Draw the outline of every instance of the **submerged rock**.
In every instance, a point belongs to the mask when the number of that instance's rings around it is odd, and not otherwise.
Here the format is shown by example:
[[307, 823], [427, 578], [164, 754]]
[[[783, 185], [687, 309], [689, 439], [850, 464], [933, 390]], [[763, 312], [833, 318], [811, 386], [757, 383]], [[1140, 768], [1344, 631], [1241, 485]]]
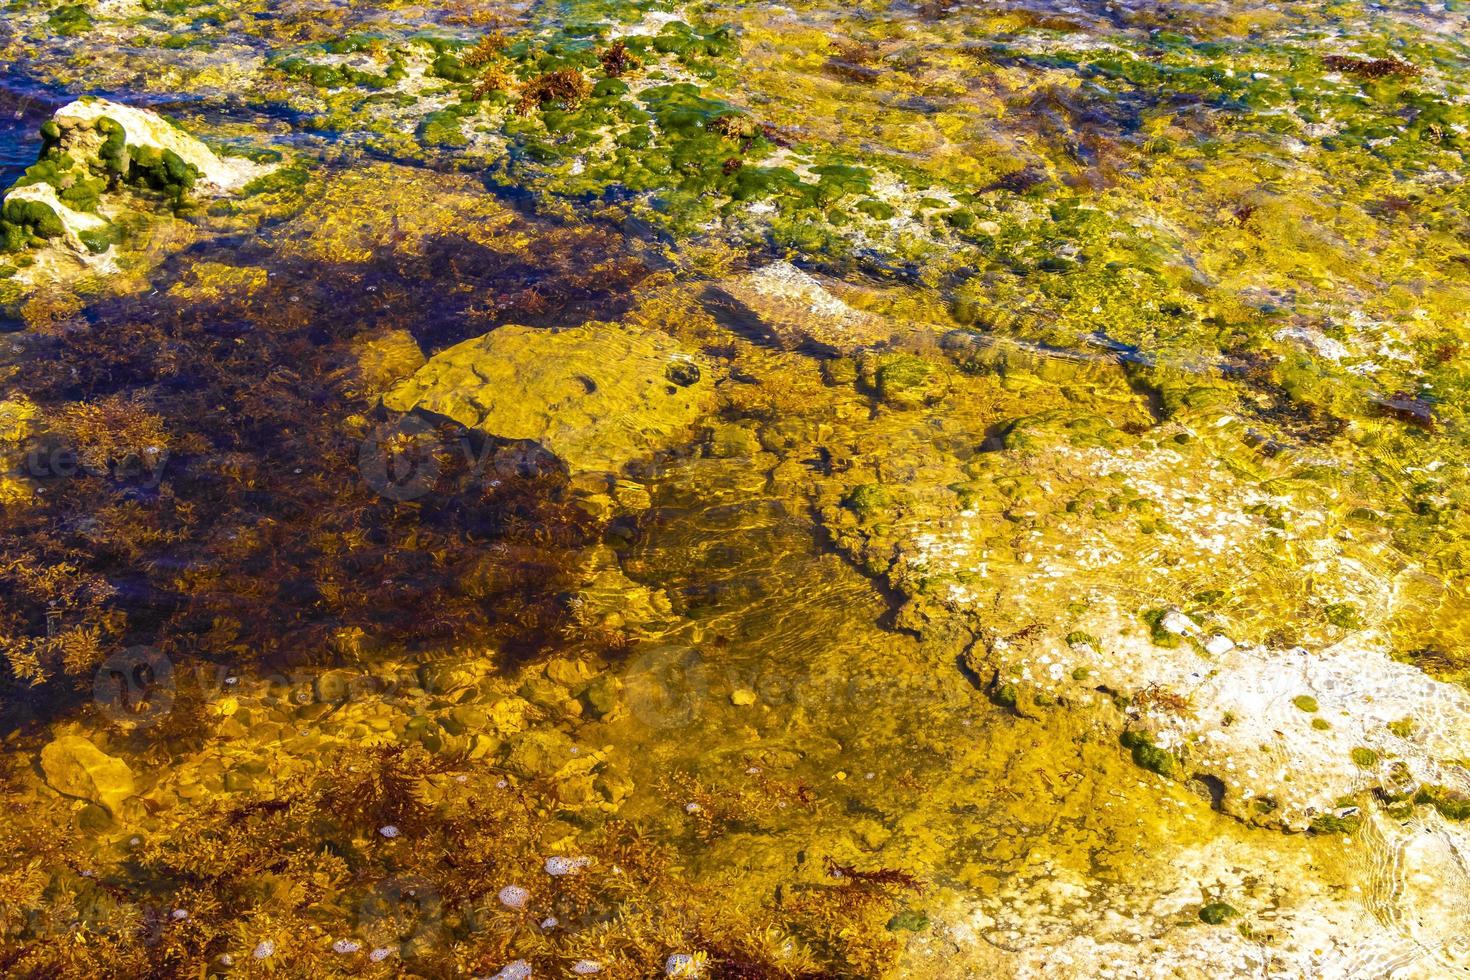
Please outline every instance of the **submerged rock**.
[[894, 325], [882, 317], [854, 308], [833, 294], [815, 277], [784, 261], [774, 263], [719, 284], [717, 291], [742, 306], [757, 318], [761, 328], [781, 346], [790, 348], [812, 343], [828, 349], [845, 352], [890, 340]]
[[410, 376], [425, 365], [426, 360], [418, 344], [409, 331], [388, 329], [378, 331], [355, 340], [359, 383], [365, 391], [379, 392]]
[[115, 814], [123, 801], [135, 793], [134, 774], [123, 760], [108, 755], [84, 736], [68, 735], [55, 739], [41, 750], [41, 764], [47, 783], [59, 793], [97, 803]]
[[384, 406], [400, 412], [416, 410], [446, 417], [498, 439], [535, 441], [564, 461], [573, 472], [619, 471], [627, 463], [678, 443], [713, 403], [709, 366], [700, 357], [685, 352], [666, 335], [612, 323], [595, 322], [557, 331], [510, 325], [445, 350], [383, 397]]

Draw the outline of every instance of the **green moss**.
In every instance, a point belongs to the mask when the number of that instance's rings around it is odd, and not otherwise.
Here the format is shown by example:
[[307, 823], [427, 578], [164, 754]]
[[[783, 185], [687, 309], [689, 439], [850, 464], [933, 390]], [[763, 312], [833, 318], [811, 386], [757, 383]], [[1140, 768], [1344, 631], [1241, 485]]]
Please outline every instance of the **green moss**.
[[1315, 698], [1309, 695], [1300, 695], [1292, 698], [1292, 704], [1301, 711], [1309, 713], [1316, 713], [1319, 709], [1319, 705]]
[[185, 161], [173, 150], [145, 146], [127, 148], [131, 163], [127, 176], [130, 183], [143, 186], [166, 195], [177, 204], [182, 203], [186, 195], [194, 186], [200, 175], [198, 169]]
[[[387, 89], [406, 76], [407, 72], [400, 58], [395, 56], [384, 74], [379, 75], [346, 65], [315, 63], [304, 57], [292, 56], [276, 62], [273, 67], [292, 78], [304, 81], [318, 88], [333, 89], [356, 87], [378, 90]], [[471, 71], [464, 80], [469, 81], [474, 75]], [[454, 61], [453, 56], [445, 55], [450, 61]]]
[[857, 202], [854, 206], [857, 211], [879, 220], [887, 220], [894, 216], [895, 210], [892, 206], [879, 200], [871, 198]]
[[436, 57], [431, 66], [429, 72], [433, 76], [460, 83], [467, 83], [475, 80], [478, 74], [478, 69], [467, 67], [453, 54], [446, 52]]
[[126, 141], [126, 132], [123, 126], [111, 118], [103, 116], [97, 119], [94, 124], [94, 129], [105, 138], [97, 151], [98, 156], [109, 173], [120, 179], [126, 175], [129, 165]]
[[943, 396], [945, 389], [944, 379], [934, 364], [919, 356], [905, 353], [895, 353], [866, 358], [862, 364], [862, 376], [866, 385], [885, 404], [896, 408], [910, 409], [933, 403]]
[[31, 235], [25, 227], [0, 218], [0, 252], [9, 253], [17, 253], [28, 247], [31, 240]]
[[1315, 730], [1326, 731], [1331, 729], [1331, 725], [1324, 719], [1318, 717], [1311, 720], [1311, 727]]
[[1377, 753], [1371, 749], [1364, 747], [1356, 747], [1351, 752], [1351, 757], [1354, 763], [1360, 767], [1365, 768], [1371, 768], [1377, 765], [1379, 761], [1379, 757]]
[[1387, 726], [1390, 732], [1398, 737], [1407, 739], [1414, 733], [1417, 728], [1417, 723], [1412, 719], [1407, 718], [1391, 722]]
[[123, 228], [118, 224], [109, 222], [99, 229], [82, 231], [78, 232], [78, 238], [89, 251], [95, 254], [103, 253], [123, 239], [124, 235]]
[[106, 189], [107, 179], [100, 178], [78, 179], [69, 187], [61, 191], [58, 195], [61, 201], [74, 210], [94, 213], [100, 203], [100, 196]]
[[309, 179], [308, 171], [301, 167], [282, 167], [254, 179], [245, 185], [242, 192], [246, 195], [277, 193], [298, 193], [305, 189]]
[[659, 34], [653, 38], [650, 46], [659, 53], [678, 55], [681, 61], [688, 62], [704, 58], [719, 58], [728, 56], [736, 51], [737, 45], [731, 30], [726, 27], [719, 27], [703, 32], [698, 31], [682, 21], [675, 21], [664, 25]]
[[417, 136], [420, 142], [427, 146], [436, 147], [455, 147], [468, 145], [469, 140], [462, 130], [460, 114], [451, 109], [446, 109], [431, 113], [424, 118], [418, 127]]
[[741, 166], [735, 173], [734, 186], [728, 190], [733, 200], [742, 201], [756, 200], [771, 196], [779, 191], [797, 186], [800, 182], [795, 173], [787, 168]]

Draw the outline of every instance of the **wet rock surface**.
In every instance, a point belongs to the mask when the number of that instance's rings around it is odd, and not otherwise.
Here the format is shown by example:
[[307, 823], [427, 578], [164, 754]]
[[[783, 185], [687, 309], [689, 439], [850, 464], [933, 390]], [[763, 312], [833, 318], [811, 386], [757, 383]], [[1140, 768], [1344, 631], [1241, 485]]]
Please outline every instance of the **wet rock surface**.
[[40, 763], [48, 784], [59, 793], [100, 804], [115, 814], [123, 802], [134, 794], [136, 788], [132, 771], [124, 760], [106, 754], [83, 735], [70, 735], [60, 737], [47, 744], [40, 752]]
[[712, 404], [709, 362], [685, 351], [669, 338], [612, 324], [590, 323], [562, 330], [547, 330], [508, 325], [434, 355], [427, 364], [384, 396], [384, 407], [401, 412], [414, 411], [441, 416], [495, 438], [536, 442], [566, 462], [575, 471], [620, 471], [626, 463], [678, 444]]
[[285, 974], [850, 976], [1448, 976], [1466, 968], [1470, 728], [1466, 620], [1466, 11], [1396, 6], [1003, 4], [864, 8], [753, 3], [687, 10], [633, 5], [20, 3], [0, 23], [8, 87], [82, 97], [54, 113], [18, 104], [40, 127], [41, 159], [6, 195], [0, 274], [0, 489], [5, 802], [15, 827], [0, 879], [18, 914], [0, 914], [0, 966], [14, 975]]

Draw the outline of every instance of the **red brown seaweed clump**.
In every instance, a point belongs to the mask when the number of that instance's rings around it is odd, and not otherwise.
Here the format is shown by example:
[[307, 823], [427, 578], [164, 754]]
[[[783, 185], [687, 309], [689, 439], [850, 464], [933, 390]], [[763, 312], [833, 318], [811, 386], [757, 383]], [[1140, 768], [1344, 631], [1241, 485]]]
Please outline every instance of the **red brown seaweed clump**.
[[522, 89], [520, 98], [516, 106], [517, 113], [524, 115], [536, 108], [551, 104], [557, 104], [563, 107], [571, 107], [585, 98], [590, 89], [588, 81], [582, 73], [574, 69], [566, 68], [544, 74], [528, 82]]
[[1340, 55], [1333, 55], [1325, 58], [1324, 62], [1330, 69], [1369, 79], [1379, 79], [1389, 77], [1410, 77], [1420, 74], [1420, 68], [1394, 57], [1382, 59], [1369, 59]]

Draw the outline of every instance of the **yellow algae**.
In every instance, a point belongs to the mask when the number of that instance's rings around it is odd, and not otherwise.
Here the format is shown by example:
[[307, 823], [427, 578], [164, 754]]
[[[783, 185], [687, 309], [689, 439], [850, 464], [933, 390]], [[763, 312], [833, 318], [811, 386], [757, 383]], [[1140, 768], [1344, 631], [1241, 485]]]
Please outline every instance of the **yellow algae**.
[[365, 262], [386, 247], [407, 255], [421, 251], [428, 240], [450, 233], [464, 236], [479, 244], [498, 243], [508, 249], [516, 248], [516, 240], [503, 241], [501, 234], [513, 216], [468, 178], [444, 178], [410, 168], [375, 164], [317, 178], [322, 182], [306, 192], [308, 207], [299, 217], [276, 233], [281, 253], [328, 261]]
[[[17, 908], [0, 915], [0, 963], [16, 975], [825, 976], [1319, 976], [1393, 967], [1426, 978], [1464, 968], [1467, 612], [1464, 12], [1307, 5], [1020, 5], [613, 7], [586, 0], [527, 8], [223, 4], [50, 7], [22, 0], [1, 48], [35, 90], [98, 90], [174, 107], [209, 167], [260, 174], [229, 198], [178, 194], [191, 174], [102, 127], [61, 146], [46, 124], [3, 218], [0, 428], [9, 467], [0, 573], [7, 745], [0, 784], [16, 838], [0, 875]], [[163, 144], [188, 146], [165, 119], [123, 107]], [[119, 240], [81, 238], [93, 202]], [[138, 158], [142, 184], [102, 178]]]
[[225, 295], [246, 297], [263, 287], [268, 276], [267, 270], [259, 267], [242, 267], [216, 263], [201, 263], [192, 267], [188, 280], [172, 287], [171, 292], [186, 301], [217, 301]]

